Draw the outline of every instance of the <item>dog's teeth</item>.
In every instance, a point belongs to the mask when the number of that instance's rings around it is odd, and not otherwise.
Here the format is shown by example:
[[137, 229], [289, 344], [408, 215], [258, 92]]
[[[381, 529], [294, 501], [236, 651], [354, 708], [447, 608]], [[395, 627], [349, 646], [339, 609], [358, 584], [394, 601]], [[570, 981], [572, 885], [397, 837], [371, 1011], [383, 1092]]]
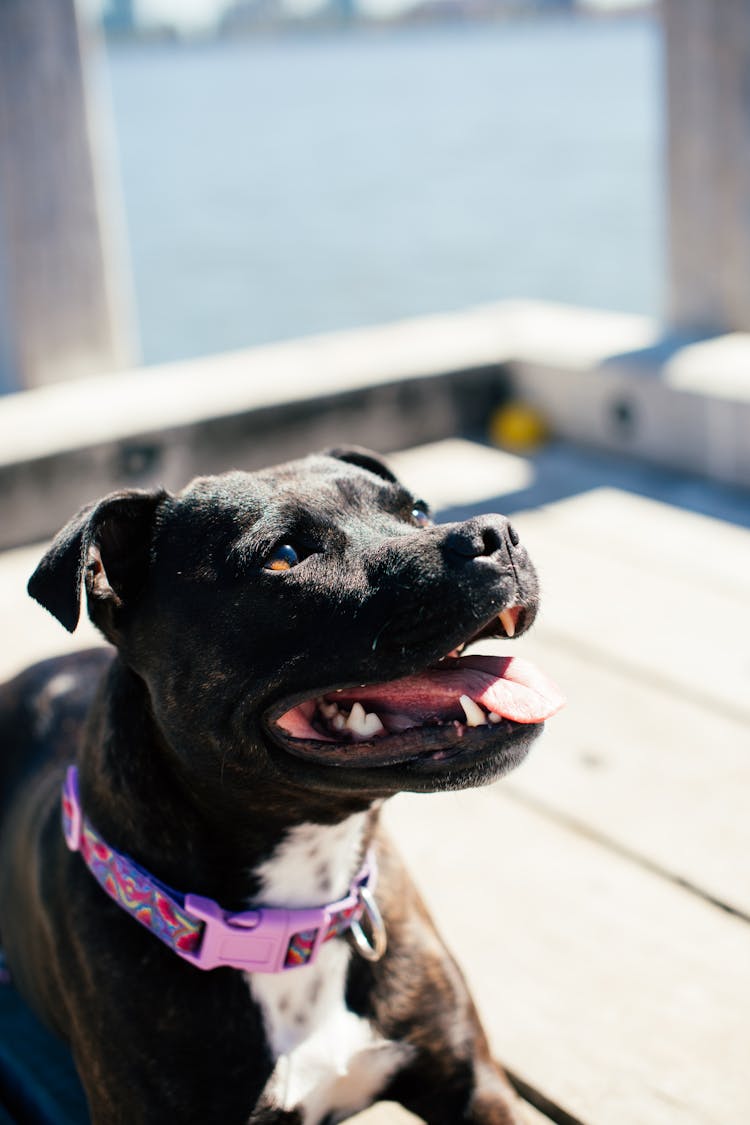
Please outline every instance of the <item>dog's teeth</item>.
[[365, 722], [367, 726], [367, 736], [372, 737], [381, 733], [385, 733], [385, 728], [377, 713], [367, 713], [365, 717]]
[[460, 702], [466, 717], [467, 725], [471, 727], [486, 725], [487, 719], [485, 714], [481, 707], [467, 695], [460, 696]]
[[385, 729], [376, 713], [366, 713], [360, 702], [354, 702], [345, 726], [359, 737], [369, 738]]
[[342, 731], [346, 727], [347, 723], [346, 717], [342, 713], [338, 713], [331, 719], [331, 726], [338, 731]]
[[364, 722], [365, 718], [365, 712], [363, 707], [359, 702], [355, 702], [352, 706], [350, 713], [346, 721], [346, 726], [353, 731], [359, 731], [360, 727]]
[[512, 611], [509, 609], [505, 609], [499, 615], [499, 619], [508, 637], [511, 638], [515, 635], [516, 630], [514, 617]]
[[319, 709], [322, 715], [327, 719], [333, 719], [338, 714], [339, 710], [338, 705], [334, 703], [329, 703], [322, 700], [319, 704]]
[[489, 712], [488, 715], [489, 722], [492, 724], [496, 724], [502, 721], [502, 717], [498, 714], [494, 712]]

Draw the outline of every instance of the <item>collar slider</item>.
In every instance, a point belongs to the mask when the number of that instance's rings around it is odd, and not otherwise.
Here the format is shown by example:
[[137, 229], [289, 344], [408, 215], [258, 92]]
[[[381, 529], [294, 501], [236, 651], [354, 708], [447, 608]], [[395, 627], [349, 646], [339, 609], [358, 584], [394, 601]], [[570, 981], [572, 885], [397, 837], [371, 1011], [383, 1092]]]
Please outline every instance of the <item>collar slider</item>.
[[78, 787], [77, 772], [73, 766], [67, 770], [63, 792], [62, 805], [63, 834], [68, 848], [72, 851], [79, 851], [80, 847], [82, 831], [82, 814]]

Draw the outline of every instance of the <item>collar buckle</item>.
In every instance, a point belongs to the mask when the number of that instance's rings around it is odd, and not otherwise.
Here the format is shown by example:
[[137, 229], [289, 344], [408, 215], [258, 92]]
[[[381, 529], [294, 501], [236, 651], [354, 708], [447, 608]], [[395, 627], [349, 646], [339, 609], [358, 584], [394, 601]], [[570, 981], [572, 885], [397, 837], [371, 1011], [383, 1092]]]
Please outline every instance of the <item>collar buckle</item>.
[[261, 908], [235, 914], [228, 914], [213, 900], [189, 893], [184, 900], [185, 909], [189, 914], [203, 922], [203, 932], [200, 947], [197, 952], [178, 951], [181, 957], [204, 970], [229, 965], [247, 972], [278, 973], [297, 966], [297, 962], [289, 962], [287, 956], [293, 937], [302, 934], [314, 935], [309, 953], [303, 963], [308, 965], [313, 963], [325, 938], [331, 914], [328, 906], [301, 910], [265, 909]]

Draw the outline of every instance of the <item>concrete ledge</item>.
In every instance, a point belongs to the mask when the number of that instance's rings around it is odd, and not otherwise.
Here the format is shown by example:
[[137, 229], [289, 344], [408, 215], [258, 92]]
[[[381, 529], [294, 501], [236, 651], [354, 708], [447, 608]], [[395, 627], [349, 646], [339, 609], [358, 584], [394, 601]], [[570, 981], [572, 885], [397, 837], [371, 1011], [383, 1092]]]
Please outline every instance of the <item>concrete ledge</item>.
[[514, 394], [540, 409], [557, 435], [585, 445], [625, 454], [734, 485], [750, 487], [750, 334], [735, 334], [700, 340], [664, 334], [655, 321], [640, 317], [528, 303], [517, 308], [509, 367]]
[[650, 318], [530, 302], [516, 301], [380, 327], [333, 334], [187, 362], [51, 386], [0, 398], [0, 549], [50, 536], [79, 505], [123, 485], [179, 487], [198, 472], [219, 472], [232, 467], [254, 468], [332, 444], [355, 442], [388, 451], [483, 429], [492, 410], [512, 393], [538, 407], [558, 436], [739, 485], [750, 486], [750, 335], [735, 335], [699, 341], [664, 337]]
[[67, 383], [0, 398], [0, 549], [23, 544], [51, 535], [77, 507], [117, 487], [160, 484], [178, 489], [197, 473], [219, 472], [235, 467], [256, 468], [334, 444], [357, 443], [388, 451], [481, 427], [490, 411], [508, 395], [508, 376], [503, 364], [503, 317], [479, 310], [450, 317], [433, 317], [372, 329], [341, 333], [183, 363]]

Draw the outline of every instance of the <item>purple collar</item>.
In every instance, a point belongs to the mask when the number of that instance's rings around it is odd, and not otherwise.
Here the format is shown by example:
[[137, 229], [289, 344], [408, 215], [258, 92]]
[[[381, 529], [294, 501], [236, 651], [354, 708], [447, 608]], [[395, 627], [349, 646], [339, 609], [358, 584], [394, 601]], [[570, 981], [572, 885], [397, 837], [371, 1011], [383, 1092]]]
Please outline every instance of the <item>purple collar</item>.
[[[110, 847], [82, 814], [76, 767], [68, 768], [62, 795], [63, 830], [68, 849], [80, 852], [84, 862], [110, 897], [183, 959], [203, 970], [227, 966], [250, 972], [276, 973], [313, 963], [323, 943], [348, 931], [357, 950], [369, 960], [378, 960], [385, 951], [385, 930], [372, 894], [378, 874], [373, 851], [368, 852], [363, 867], [353, 879], [346, 897], [334, 903], [310, 909], [292, 910], [260, 907], [240, 913], [226, 912], [212, 899], [190, 894], [184, 895], [162, 883], [128, 856]], [[366, 937], [359, 920], [366, 914], [370, 922], [371, 938]]]

